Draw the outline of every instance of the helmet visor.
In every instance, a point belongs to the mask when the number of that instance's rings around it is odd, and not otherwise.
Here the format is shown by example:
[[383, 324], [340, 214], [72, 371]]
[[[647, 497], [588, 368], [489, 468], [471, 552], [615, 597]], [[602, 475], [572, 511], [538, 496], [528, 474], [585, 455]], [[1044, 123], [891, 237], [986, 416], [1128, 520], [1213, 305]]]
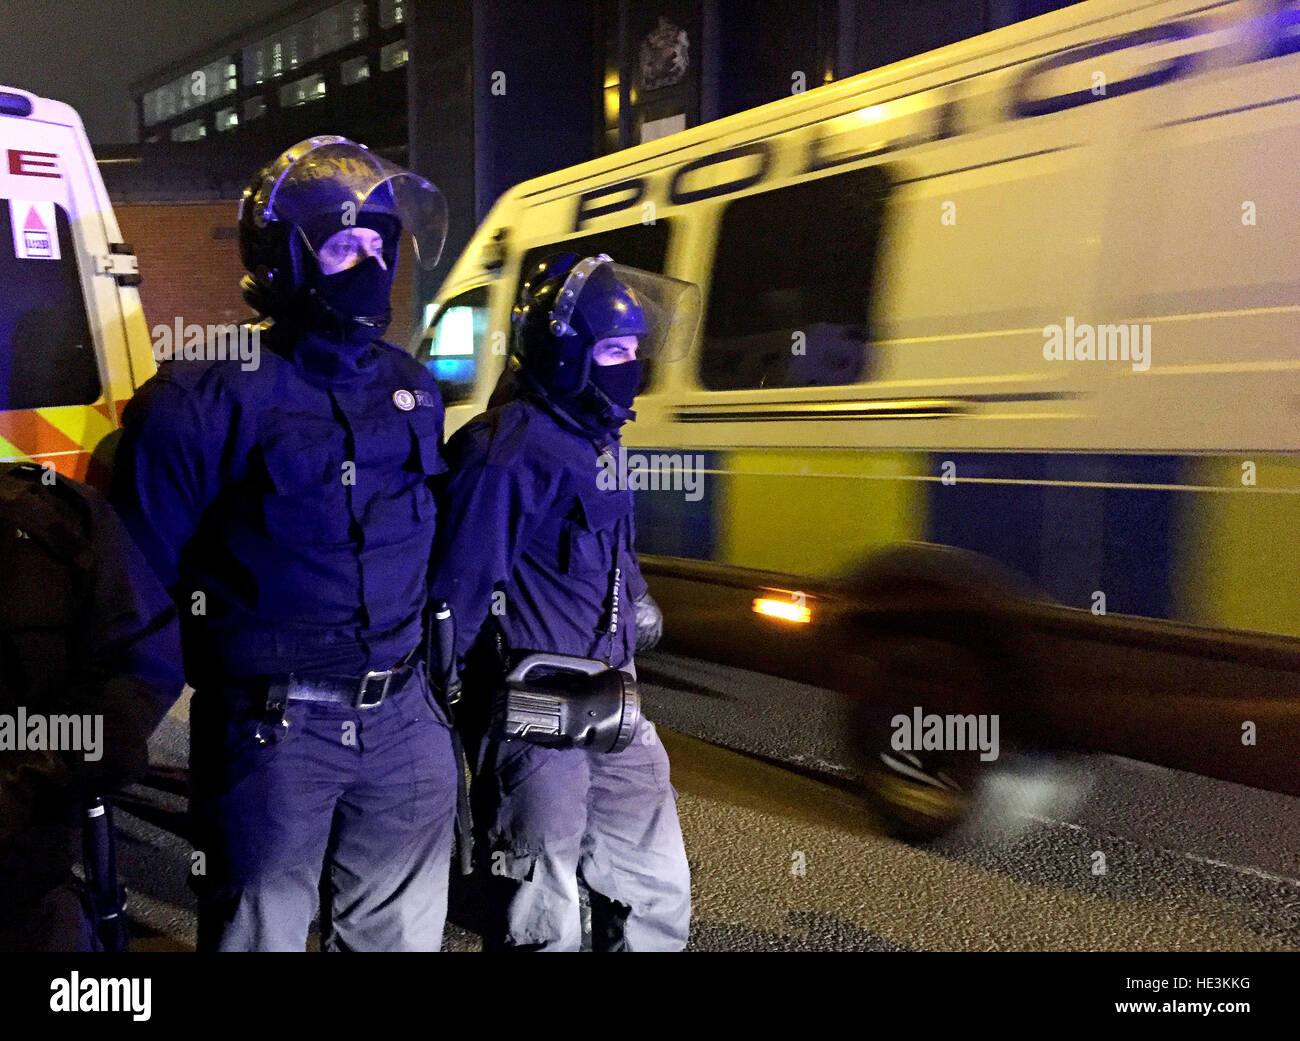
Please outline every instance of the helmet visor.
[[387, 214], [399, 220], [404, 230], [413, 237], [419, 266], [428, 269], [436, 265], [446, 238], [449, 211], [442, 195], [428, 180], [345, 139], [334, 137], [311, 138], [283, 154], [284, 168], [278, 177], [266, 181], [251, 202], [255, 221], [281, 220], [296, 226], [313, 252], [332, 233], [356, 226], [362, 212]]
[[569, 275], [552, 312], [552, 319], [569, 324], [575, 311], [588, 326], [597, 341], [609, 337], [633, 335], [637, 337], [637, 357], [641, 360], [675, 361], [686, 353], [698, 329], [701, 311], [700, 289], [693, 283], [648, 271], [615, 263], [605, 254], [579, 261]]

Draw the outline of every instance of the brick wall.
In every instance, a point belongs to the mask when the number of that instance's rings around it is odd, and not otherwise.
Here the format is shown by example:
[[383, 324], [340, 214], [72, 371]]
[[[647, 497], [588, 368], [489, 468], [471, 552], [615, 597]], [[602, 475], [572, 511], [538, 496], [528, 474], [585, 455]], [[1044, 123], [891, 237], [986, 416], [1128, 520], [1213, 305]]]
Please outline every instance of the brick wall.
[[[236, 200], [215, 202], [129, 203], [114, 206], [124, 240], [135, 247], [144, 281], [140, 290], [145, 317], [150, 329], [159, 324], [173, 324], [178, 316], [185, 322], [202, 325], [241, 322], [253, 314], [243, 301], [238, 284], [245, 271], [239, 258], [235, 228]], [[412, 312], [412, 250], [409, 238], [403, 249], [392, 297], [394, 320], [385, 337], [400, 346], [407, 347], [415, 324]]]

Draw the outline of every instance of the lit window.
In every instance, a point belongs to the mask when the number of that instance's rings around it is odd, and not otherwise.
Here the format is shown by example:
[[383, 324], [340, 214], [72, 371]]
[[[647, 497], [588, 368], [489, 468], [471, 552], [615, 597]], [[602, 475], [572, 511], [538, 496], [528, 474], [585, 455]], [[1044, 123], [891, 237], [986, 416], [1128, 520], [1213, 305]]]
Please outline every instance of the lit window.
[[286, 65], [289, 70], [295, 69], [304, 62], [303, 45], [304, 28], [301, 24], [290, 28], [283, 33]]
[[400, 40], [383, 47], [380, 52], [380, 70], [385, 72], [394, 70], [407, 64], [408, 56], [407, 46], [405, 40]]
[[219, 110], [215, 117], [216, 131], [221, 132], [237, 128], [239, 124], [239, 119], [237, 109], [232, 107]]
[[353, 85], [368, 80], [370, 74], [369, 59], [365, 56], [360, 56], [346, 61], [341, 64], [341, 82], [343, 86]]
[[379, 20], [381, 28], [386, 29], [404, 23], [404, 5], [403, 0], [380, 0], [379, 11]]
[[368, 34], [367, 15], [367, 5], [363, 2], [353, 2], [344, 6], [350, 9], [347, 20], [349, 24], [350, 34], [352, 42], [356, 42], [365, 38]]
[[601, 151], [605, 155], [620, 149], [620, 108], [621, 104], [619, 70], [612, 66], [605, 69], [602, 87], [602, 111], [601, 115], [603, 128]]
[[228, 59], [221, 59], [188, 74], [178, 82], [183, 84], [182, 93], [185, 100], [183, 108], [197, 107], [224, 96], [236, 89], [233, 66]]
[[190, 73], [179, 78], [169, 85], [174, 102], [174, 112], [185, 112], [195, 104], [192, 93], [195, 85]]
[[290, 108], [323, 99], [326, 93], [326, 85], [322, 74], [316, 74], [286, 84], [280, 88], [280, 108]]
[[268, 75], [268, 50], [267, 41], [263, 40], [244, 48], [243, 55], [243, 78], [245, 85], [257, 85], [263, 83]]
[[206, 137], [206, 127], [203, 120], [195, 120], [177, 126], [171, 130], [171, 140], [177, 142], [193, 142]]
[[345, 0], [272, 36], [260, 40], [244, 49], [244, 81], [246, 85], [255, 85], [307, 64], [325, 55], [365, 38], [367, 34], [367, 4], [362, 0]]

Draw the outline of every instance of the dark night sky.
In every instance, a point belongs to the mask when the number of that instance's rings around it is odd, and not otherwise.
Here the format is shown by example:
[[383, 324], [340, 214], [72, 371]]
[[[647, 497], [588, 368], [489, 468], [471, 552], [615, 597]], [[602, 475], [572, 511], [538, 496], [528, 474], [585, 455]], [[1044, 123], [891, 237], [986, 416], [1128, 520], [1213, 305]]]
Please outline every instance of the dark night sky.
[[129, 141], [135, 139], [135, 120], [127, 85], [192, 52], [201, 49], [256, 22], [297, 5], [291, 0], [39, 0], [0, 0], [0, 19], [5, 37], [0, 54], [0, 83], [70, 103], [80, 111], [93, 144]]

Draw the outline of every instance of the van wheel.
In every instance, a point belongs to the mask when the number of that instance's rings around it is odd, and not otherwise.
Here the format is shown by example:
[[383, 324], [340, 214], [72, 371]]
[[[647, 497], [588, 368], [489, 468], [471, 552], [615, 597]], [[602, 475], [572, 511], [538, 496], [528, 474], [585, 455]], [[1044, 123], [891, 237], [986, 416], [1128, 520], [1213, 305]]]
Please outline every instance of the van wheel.
[[902, 634], [882, 641], [871, 652], [877, 664], [876, 677], [857, 715], [856, 747], [870, 802], [892, 835], [909, 842], [931, 841], [953, 830], [969, 812], [983, 763], [978, 749], [965, 751], [896, 747], [896, 742], [912, 728], [892, 725], [899, 714], [911, 721], [918, 706], [924, 715], [986, 713], [993, 702], [993, 664], [988, 657], [953, 639], [932, 635]]

